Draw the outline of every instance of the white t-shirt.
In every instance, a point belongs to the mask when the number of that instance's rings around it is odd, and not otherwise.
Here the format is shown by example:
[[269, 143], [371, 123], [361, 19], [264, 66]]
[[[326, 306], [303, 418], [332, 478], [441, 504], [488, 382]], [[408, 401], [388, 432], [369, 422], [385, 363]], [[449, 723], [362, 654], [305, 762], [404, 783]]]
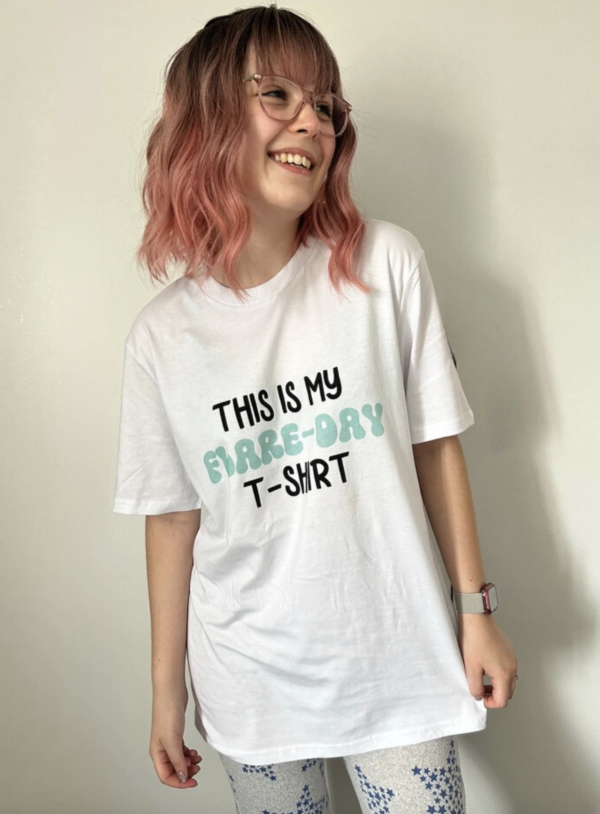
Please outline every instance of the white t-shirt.
[[201, 508], [201, 523], [194, 546], [189, 602], [187, 650], [198, 729], [208, 745], [240, 762], [256, 765], [316, 757], [336, 757], [485, 729], [487, 707], [471, 695], [457, 639], [457, 617], [440, 552], [427, 525], [411, 444], [460, 433], [475, 422], [456, 370], [423, 250], [414, 236], [394, 223], [369, 219], [359, 275], [374, 290], [370, 295], [344, 283], [338, 295], [328, 279], [328, 246], [313, 236], [268, 282], [250, 289], [250, 301], [240, 304], [230, 290], [210, 277], [201, 284], [183, 277], [167, 285], [140, 311], [126, 337], [115, 513], [150, 515]]

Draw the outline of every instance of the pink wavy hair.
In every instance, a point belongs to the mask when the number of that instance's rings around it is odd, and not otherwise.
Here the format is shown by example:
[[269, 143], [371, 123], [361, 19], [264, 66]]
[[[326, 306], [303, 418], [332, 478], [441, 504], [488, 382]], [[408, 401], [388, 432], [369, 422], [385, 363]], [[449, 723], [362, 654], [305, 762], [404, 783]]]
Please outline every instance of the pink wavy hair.
[[[340, 73], [333, 51], [319, 31], [295, 12], [272, 5], [253, 7], [211, 19], [167, 62], [162, 112], [151, 131], [146, 150], [146, 165], [141, 194], [147, 221], [136, 259], [147, 268], [153, 281], [168, 279], [167, 262], [185, 263], [184, 276], [199, 278], [201, 265], [209, 275], [211, 268], [221, 269], [237, 299], [245, 299], [245, 290], [239, 285], [235, 272], [239, 255], [251, 235], [251, 219], [236, 166], [237, 153], [246, 125], [245, 95], [242, 80], [248, 46], [253, 43], [260, 74], [283, 74], [306, 88], [314, 81], [316, 89], [324, 89], [343, 97]], [[329, 277], [337, 292], [342, 280], [368, 293], [371, 288], [358, 278], [353, 268], [361, 253], [366, 225], [353, 200], [349, 188], [349, 171], [357, 143], [356, 129], [350, 119], [344, 132], [336, 140], [336, 147], [322, 192], [302, 216], [292, 249], [293, 254], [309, 235], [318, 237], [330, 248]]]

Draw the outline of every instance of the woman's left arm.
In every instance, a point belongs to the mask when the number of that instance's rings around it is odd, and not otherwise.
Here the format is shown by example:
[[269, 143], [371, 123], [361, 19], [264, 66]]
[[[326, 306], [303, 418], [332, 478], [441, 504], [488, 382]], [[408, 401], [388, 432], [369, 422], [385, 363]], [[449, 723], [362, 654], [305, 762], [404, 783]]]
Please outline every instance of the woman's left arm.
[[[464, 455], [458, 435], [454, 435], [413, 445], [413, 453], [422, 497], [432, 529], [454, 590], [458, 592], [478, 592], [486, 582], [477, 531], [472, 495]], [[512, 646], [491, 614], [459, 613], [458, 637], [470, 691], [477, 698], [485, 697], [486, 708], [506, 707], [516, 688], [517, 660]], [[491, 679], [492, 693], [485, 695], [483, 679], [484, 674]]]

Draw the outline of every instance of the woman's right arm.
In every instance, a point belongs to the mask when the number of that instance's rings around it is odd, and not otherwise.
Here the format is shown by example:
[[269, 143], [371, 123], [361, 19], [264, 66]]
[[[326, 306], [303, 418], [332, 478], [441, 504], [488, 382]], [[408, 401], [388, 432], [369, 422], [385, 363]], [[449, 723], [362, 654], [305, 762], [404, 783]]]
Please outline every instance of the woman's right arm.
[[[150, 754], [160, 780], [165, 784], [181, 788], [197, 786], [193, 776], [200, 768], [196, 765], [201, 759], [184, 745], [183, 736], [188, 695], [185, 679], [185, 662], [187, 638], [187, 616], [194, 541], [200, 525], [200, 509], [188, 511], [146, 516], [146, 559], [151, 622], [153, 703]], [[177, 776], [180, 771], [189, 779], [182, 784]]]

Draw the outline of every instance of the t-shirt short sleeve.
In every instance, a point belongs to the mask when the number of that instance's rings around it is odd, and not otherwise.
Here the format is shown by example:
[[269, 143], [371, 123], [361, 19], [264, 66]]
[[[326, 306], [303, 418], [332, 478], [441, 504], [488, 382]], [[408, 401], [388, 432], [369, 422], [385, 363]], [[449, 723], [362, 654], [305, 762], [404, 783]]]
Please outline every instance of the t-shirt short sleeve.
[[149, 371], [135, 357], [129, 347], [125, 345], [117, 472], [113, 509], [116, 513], [152, 515], [178, 511], [186, 511], [201, 508], [203, 504], [187, 475], [173, 436], [157, 383]]
[[460, 433], [474, 423], [474, 416], [463, 390], [458, 374], [455, 359], [444, 327], [431, 276], [424, 255], [420, 259], [408, 280], [402, 298], [400, 310], [400, 332], [403, 363], [404, 384], [412, 444], [423, 442]]

